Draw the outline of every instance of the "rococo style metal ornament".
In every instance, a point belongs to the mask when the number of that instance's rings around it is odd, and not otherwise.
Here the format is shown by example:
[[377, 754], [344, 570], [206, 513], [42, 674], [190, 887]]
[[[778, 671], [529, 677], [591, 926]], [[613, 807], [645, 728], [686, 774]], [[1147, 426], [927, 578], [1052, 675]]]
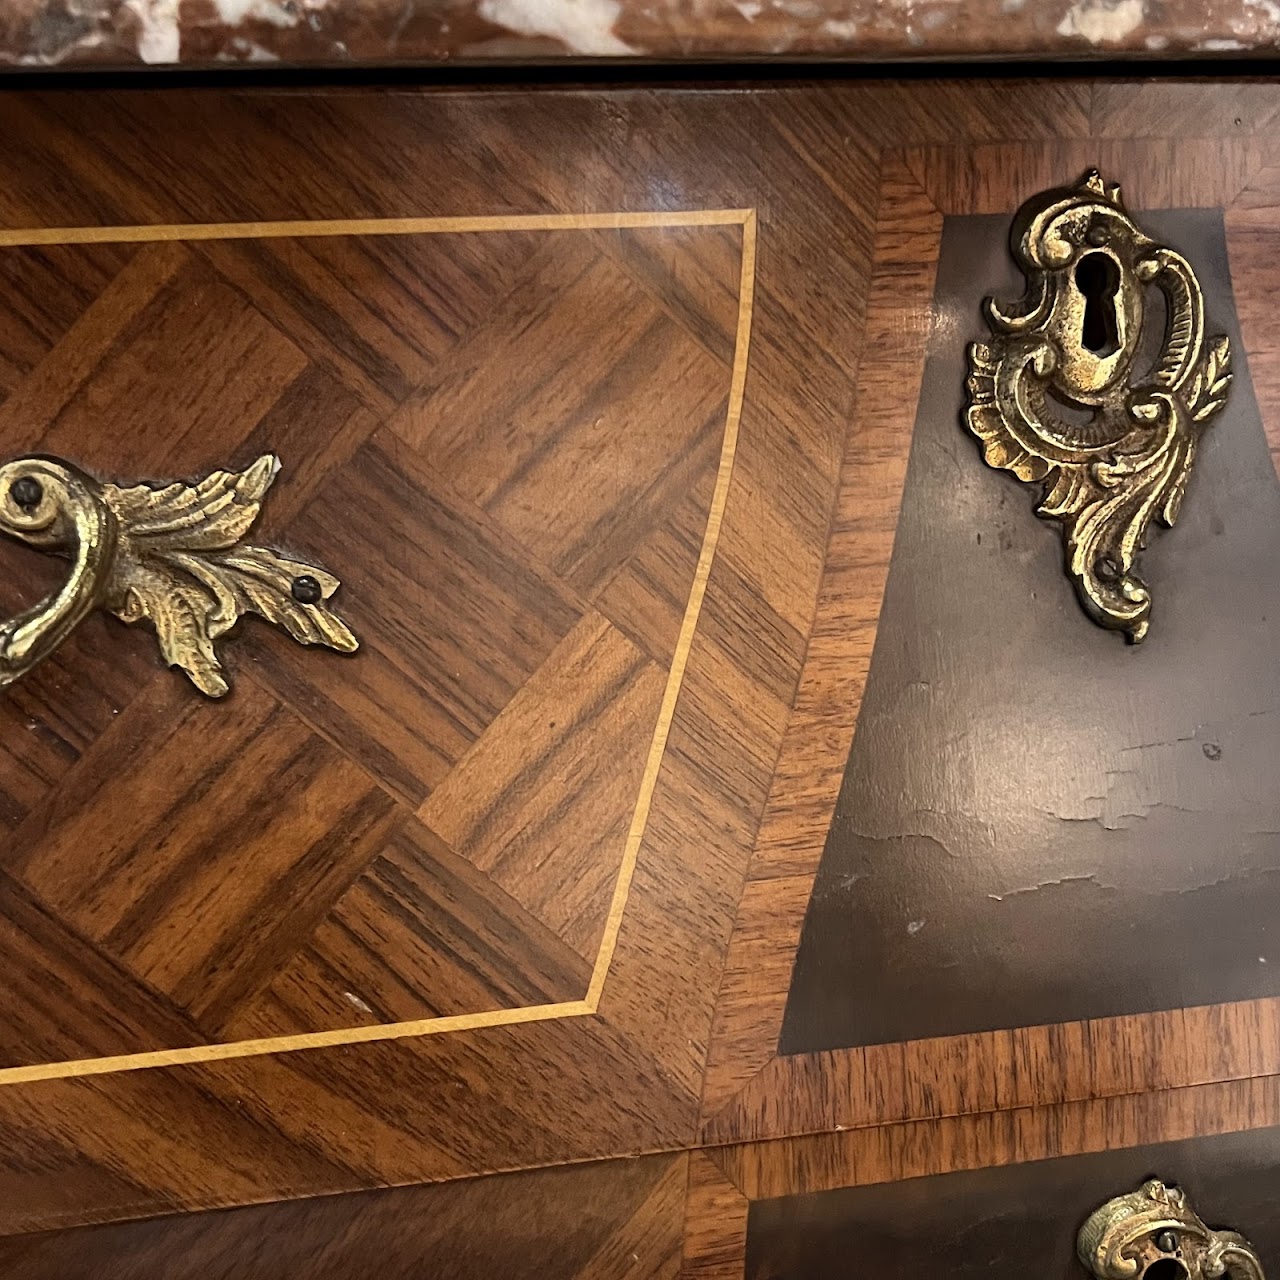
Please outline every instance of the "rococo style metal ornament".
[[1181, 1190], [1152, 1179], [1136, 1192], [1113, 1199], [1092, 1214], [1079, 1232], [1077, 1250], [1081, 1263], [1099, 1280], [1218, 1280], [1221, 1276], [1235, 1280], [1265, 1280], [1261, 1261], [1249, 1242], [1233, 1231], [1212, 1231], [1195, 1213]]
[[325, 603], [341, 584], [332, 574], [260, 547], [239, 544], [258, 516], [262, 500], [280, 470], [278, 459], [268, 453], [242, 472], [216, 471], [197, 484], [122, 487], [97, 481], [69, 462], [49, 457], [25, 457], [0, 466], [0, 532], [35, 548], [70, 559], [72, 572], [61, 588], [19, 616], [0, 623], [0, 688], [20, 678], [56, 649], [96, 606], [131, 624], [146, 620], [154, 626], [164, 661], [183, 670], [203, 693], [219, 698], [229, 687], [213, 644], [246, 613], [258, 614], [299, 641], [351, 653], [359, 644], [347, 625]]
[[[1077, 187], [1046, 191], [1026, 202], [1015, 219], [1011, 239], [1014, 256], [1028, 279], [1025, 298], [1006, 306], [988, 297], [986, 310], [993, 337], [970, 345], [966, 423], [980, 440], [987, 463], [1043, 487], [1037, 515], [1062, 522], [1068, 570], [1085, 610], [1095, 622], [1141, 642], [1150, 624], [1151, 592], [1133, 568], [1153, 517], [1171, 527], [1179, 512], [1202, 428], [1225, 404], [1230, 381], [1228, 338], [1219, 336], [1205, 341], [1202, 291], [1186, 259], [1140, 232], [1123, 207], [1120, 190], [1091, 170]], [[1143, 341], [1149, 285], [1164, 295], [1165, 331], [1153, 360]]]

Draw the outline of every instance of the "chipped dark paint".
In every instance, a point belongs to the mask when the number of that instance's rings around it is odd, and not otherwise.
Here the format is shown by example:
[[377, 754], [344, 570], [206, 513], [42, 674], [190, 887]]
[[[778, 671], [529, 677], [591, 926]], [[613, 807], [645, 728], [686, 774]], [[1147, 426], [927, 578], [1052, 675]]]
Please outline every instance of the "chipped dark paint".
[[802, 936], [780, 1044], [791, 1053], [1280, 995], [1280, 880], [1280, 715], [1280, 630], [1266, 623], [1280, 606], [1280, 492], [1255, 404], [1232, 307], [1220, 214], [1209, 210], [1142, 215], [1143, 225], [1190, 257], [1204, 285], [1211, 328], [1232, 334], [1237, 380], [1228, 409], [1208, 430], [1177, 528], [1155, 533], [1142, 565], [1158, 603], [1151, 635], [1141, 648], [1126, 647], [1084, 618], [1062, 569], [1058, 530], [1035, 519], [1019, 483], [984, 466], [960, 424], [964, 341], [980, 332], [979, 302], [986, 293], [1016, 296], [1019, 282], [1006, 248], [1007, 218], [947, 219], [939, 270], [934, 333], [877, 642], [853, 750]]

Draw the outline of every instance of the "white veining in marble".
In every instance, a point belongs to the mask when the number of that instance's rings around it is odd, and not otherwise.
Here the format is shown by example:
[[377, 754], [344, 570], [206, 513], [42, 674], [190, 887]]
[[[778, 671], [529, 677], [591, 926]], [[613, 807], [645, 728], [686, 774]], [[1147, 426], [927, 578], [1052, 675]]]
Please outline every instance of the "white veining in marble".
[[573, 53], [588, 56], [632, 56], [637, 52], [614, 34], [614, 27], [622, 8], [620, 0], [479, 0], [478, 11], [486, 21], [523, 35], [548, 37], [559, 41]]
[[147, 64], [166, 64], [179, 62], [180, 53], [179, 0], [126, 0], [126, 7], [138, 18], [138, 55]]
[[257, 43], [241, 37], [231, 40], [229, 47], [216, 54], [217, 61], [237, 63], [265, 63], [279, 61], [279, 56], [274, 52]]
[[677, 59], [718, 51], [728, 55], [909, 56], [923, 48], [959, 58], [1002, 52], [1079, 56], [1083, 44], [1105, 57], [1121, 49], [1199, 54], [1264, 53], [1280, 47], [1280, 0], [970, 0], [0, 0], [0, 64], [35, 66], [234, 63], [280, 60], [315, 65], [406, 59], [669, 56]]
[[1096, 45], [1121, 42], [1142, 26], [1146, 18], [1143, 0], [1078, 0], [1066, 14], [1056, 29], [1058, 34], [1065, 36], [1079, 36]]
[[299, 20], [298, 5], [291, 3], [287, 5], [275, 0], [213, 0], [214, 6], [221, 21], [231, 27], [236, 27], [246, 20], [260, 20], [282, 28], [295, 26]]
[[[180, 0], [124, 0], [125, 8], [136, 16], [138, 23], [137, 51], [141, 60], [149, 64], [175, 64], [181, 61]], [[314, 28], [318, 13], [328, 7], [330, 0], [212, 0], [213, 10], [218, 22], [233, 30], [246, 23], [262, 23], [281, 29], [294, 28], [305, 19]], [[228, 48], [218, 55], [218, 60], [257, 62], [277, 60], [277, 55], [259, 43], [244, 37], [236, 37]]]
[[1246, 8], [1261, 16], [1270, 26], [1273, 30], [1280, 29], [1280, 5], [1274, 0], [1244, 0]]

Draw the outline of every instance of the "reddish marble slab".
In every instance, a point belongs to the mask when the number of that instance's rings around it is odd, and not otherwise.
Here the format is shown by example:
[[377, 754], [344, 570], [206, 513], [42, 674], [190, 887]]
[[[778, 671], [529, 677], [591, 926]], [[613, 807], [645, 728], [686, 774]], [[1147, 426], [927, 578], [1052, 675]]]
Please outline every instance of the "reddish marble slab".
[[1280, 0], [6, 0], [0, 7], [0, 64], [29, 67], [174, 65], [197, 67], [255, 63], [318, 66], [508, 62], [569, 58], [661, 59], [802, 57], [837, 59], [976, 58], [1027, 56], [1052, 58], [1274, 55], [1280, 40]]

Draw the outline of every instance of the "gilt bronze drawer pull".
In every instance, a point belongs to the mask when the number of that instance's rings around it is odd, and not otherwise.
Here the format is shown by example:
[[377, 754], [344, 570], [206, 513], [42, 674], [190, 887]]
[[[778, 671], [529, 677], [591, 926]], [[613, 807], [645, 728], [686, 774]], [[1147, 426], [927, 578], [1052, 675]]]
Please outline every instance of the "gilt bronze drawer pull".
[[[993, 337], [970, 345], [966, 422], [980, 440], [986, 461], [1042, 488], [1037, 515], [1063, 523], [1067, 569], [1085, 609], [1095, 622], [1141, 642], [1150, 624], [1151, 592], [1133, 568], [1153, 517], [1171, 526], [1178, 515], [1202, 428], [1225, 404], [1231, 376], [1228, 338], [1205, 338], [1202, 291], [1186, 259], [1142, 233], [1125, 211], [1118, 186], [1109, 186], [1092, 170], [1077, 187], [1047, 191], [1026, 202], [1015, 219], [1011, 240], [1014, 256], [1028, 279], [1025, 298], [1008, 305], [985, 300]], [[1143, 340], [1148, 285], [1162, 292], [1167, 315], [1163, 339], [1147, 371]]]
[[1249, 1242], [1236, 1232], [1210, 1230], [1194, 1211], [1181, 1190], [1152, 1179], [1138, 1191], [1113, 1199], [1092, 1214], [1079, 1233], [1077, 1247], [1081, 1262], [1099, 1280], [1193, 1280], [1265, 1280], [1261, 1262]]
[[97, 481], [67, 461], [48, 457], [25, 457], [0, 467], [0, 532], [35, 548], [71, 559], [73, 569], [64, 585], [34, 607], [0, 625], [0, 687], [14, 682], [52, 653], [96, 606], [131, 624], [146, 620], [154, 626], [165, 662], [182, 669], [202, 692], [217, 698], [228, 691], [228, 683], [213, 644], [246, 613], [256, 614], [287, 631], [296, 641], [351, 652], [359, 646], [350, 629], [325, 603], [341, 584], [331, 573], [240, 541], [257, 519], [263, 498], [281, 467], [269, 453], [241, 472], [216, 471], [197, 484], [122, 487]]

